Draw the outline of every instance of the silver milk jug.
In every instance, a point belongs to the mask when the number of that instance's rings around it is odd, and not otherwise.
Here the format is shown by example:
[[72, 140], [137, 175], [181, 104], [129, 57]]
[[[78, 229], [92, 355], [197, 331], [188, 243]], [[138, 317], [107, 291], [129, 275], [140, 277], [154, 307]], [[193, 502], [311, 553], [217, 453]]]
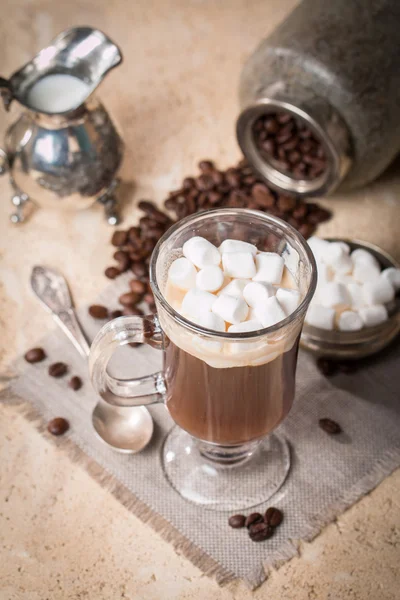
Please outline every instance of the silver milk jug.
[[52, 207], [69, 210], [85, 209], [97, 201], [104, 206], [107, 219], [112, 226], [119, 222], [114, 193], [118, 181], [116, 175], [121, 163], [123, 154], [123, 144], [120, 136], [106, 109], [92, 94], [108, 72], [122, 61], [122, 55], [118, 47], [102, 32], [88, 27], [77, 27], [62, 32], [27, 64], [11, 76], [9, 80], [0, 78], [0, 93], [7, 111], [14, 99], [26, 109], [8, 129], [5, 139], [5, 149], [0, 151], [0, 174], [8, 171], [13, 191], [12, 202], [15, 208], [10, 220], [15, 223], [22, 222], [28, 214], [30, 201], [40, 207]]

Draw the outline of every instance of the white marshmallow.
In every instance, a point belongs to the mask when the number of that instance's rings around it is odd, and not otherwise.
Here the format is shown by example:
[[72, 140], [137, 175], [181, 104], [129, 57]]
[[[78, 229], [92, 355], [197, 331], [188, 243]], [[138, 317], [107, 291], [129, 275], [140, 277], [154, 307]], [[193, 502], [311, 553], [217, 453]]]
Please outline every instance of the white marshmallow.
[[319, 261], [316, 263], [317, 265], [318, 284], [321, 283], [327, 282], [333, 280], [334, 276], [334, 272], [332, 271], [331, 267], [322, 262]]
[[384, 322], [388, 319], [388, 315], [386, 307], [383, 305], [377, 305], [373, 306], [367, 307], [360, 309], [359, 313], [361, 318], [363, 322], [366, 327], [370, 327], [378, 325]]
[[366, 282], [363, 287], [363, 293], [366, 304], [370, 306], [372, 305], [385, 304], [389, 302], [394, 298], [395, 294], [394, 289], [392, 285], [387, 279], [383, 277], [379, 277], [373, 281]]
[[351, 272], [353, 268], [353, 262], [348, 253], [349, 247], [340, 242], [332, 242], [325, 250], [321, 259], [335, 271], [346, 274]]
[[182, 250], [185, 257], [191, 261], [196, 266], [200, 269], [210, 265], [219, 265], [221, 258], [217, 248], [206, 239], [198, 236], [196, 236], [191, 238], [183, 244]]
[[321, 305], [317, 304], [310, 304], [309, 308], [306, 314], [305, 321], [310, 325], [321, 329], [328, 330], [333, 330], [334, 328], [335, 311], [333, 308], [325, 307]]
[[339, 244], [344, 251], [345, 253], [349, 255], [351, 250], [350, 246], [346, 243], [342, 241], [338, 242], [335, 243]]
[[187, 290], [195, 286], [196, 280], [196, 274], [197, 272], [193, 264], [185, 257], [182, 257], [177, 259], [170, 265], [168, 273], [168, 278], [172, 284], [180, 289]]
[[212, 312], [216, 314], [229, 323], [233, 324], [237, 324], [245, 320], [248, 314], [248, 307], [246, 303], [243, 299], [224, 294], [219, 296], [214, 302], [212, 306]]
[[365, 301], [363, 292], [363, 288], [359, 283], [353, 282], [347, 284], [347, 289], [349, 293], [351, 300], [351, 307], [354, 309], [359, 309], [365, 306]]
[[225, 321], [220, 317], [212, 312], [205, 312], [196, 316], [193, 320], [195, 323], [207, 329], [219, 332], [225, 332], [226, 330]]
[[256, 260], [257, 272], [253, 277], [253, 281], [261, 281], [275, 284], [279, 284], [281, 282], [284, 265], [284, 260], [279, 254], [270, 252], [261, 252], [256, 255]]
[[242, 322], [238, 324], [232, 325], [228, 328], [228, 332], [230, 333], [234, 333], [247, 332], [256, 331], [263, 328], [262, 324], [258, 321], [254, 319]]
[[191, 288], [186, 294], [183, 299], [181, 309], [182, 314], [194, 318], [199, 318], [203, 313], [210, 312], [215, 300], [215, 296], [208, 292], [195, 288]]
[[361, 261], [354, 264], [353, 275], [354, 280], [360, 283], [364, 283], [369, 281], [373, 281], [379, 278], [380, 274], [380, 269], [378, 265], [378, 267], [372, 263], [364, 262]]
[[223, 268], [226, 275], [230, 277], [249, 279], [253, 278], [256, 273], [256, 268], [254, 262], [253, 255], [249, 252], [236, 252], [234, 253], [223, 253], [222, 258]]
[[335, 282], [329, 282], [320, 287], [319, 293], [319, 298], [321, 305], [325, 307], [339, 308], [345, 308], [350, 307], [351, 303], [351, 299], [345, 285], [341, 283]]
[[327, 249], [329, 245], [329, 242], [315, 236], [311, 236], [307, 241], [307, 242], [313, 253], [315, 257], [318, 261], [322, 260], [322, 257], [324, 253]]
[[336, 272], [334, 276], [333, 281], [340, 283], [342, 283], [348, 285], [354, 283], [354, 280], [352, 276], [348, 274], [345, 274], [340, 272]]
[[268, 327], [272, 326], [286, 318], [286, 315], [284, 311], [275, 296], [270, 297], [264, 304], [258, 305], [253, 309], [257, 319], [262, 323], [263, 327]]
[[218, 290], [222, 286], [224, 279], [224, 274], [222, 270], [216, 265], [212, 265], [205, 267], [198, 272], [196, 276], [196, 284], [197, 288], [205, 291], [214, 292]]
[[247, 242], [231, 239], [225, 239], [219, 247], [219, 251], [221, 254], [225, 253], [248, 252], [250, 252], [253, 256], [256, 255], [258, 250], [256, 246]]
[[298, 290], [282, 288], [279, 288], [276, 293], [276, 297], [279, 303], [283, 309], [287, 317], [298, 307], [300, 300], [300, 294]]
[[362, 248], [358, 248], [351, 253], [351, 257], [353, 261], [354, 265], [361, 264], [367, 265], [371, 265], [379, 269], [380, 272], [380, 267], [379, 263], [373, 254]]
[[363, 320], [357, 312], [351, 311], [345, 311], [340, 314], [338, 321], [338, 327], [340, 331], [357, 331], [363, 328]]
[[236, 297], [243, 297], [243, 291], [245, 287], [249, 282], [249, 280], [241, 279], [233, 279], [230, 283], [220, 290], [219, 295], [228, 295]]
[[243, 292], [243, 296], [245, 300], [250, 307], [254, 307], [259, 304], [265, 303], [267, 299], [275, 294], [275, 290], [272, 285], [267, 283], [261, 282], [250, 282], [244, 287]]
[[389, 267], [389, 268], [384, 269], [381, 273], [381, 277], [382, 277], [388, 280], [392, 285], [395, 291], [396, 291], [400, 290], [400, 268]]

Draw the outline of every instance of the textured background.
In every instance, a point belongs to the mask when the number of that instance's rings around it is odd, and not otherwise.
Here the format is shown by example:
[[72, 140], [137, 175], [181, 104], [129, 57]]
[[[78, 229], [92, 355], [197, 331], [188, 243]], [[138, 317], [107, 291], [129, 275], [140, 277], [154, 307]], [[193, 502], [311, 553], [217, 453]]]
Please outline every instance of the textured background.
[[[325, 530], [312, 544], [303, 544], [300, 556], [278, 570], [253, 596], [239, 585], [221, 590], [131, 514], [41, 436], [11, 407], [0, 407], [0, 599], [57, 600], [63, 598], [135, 599], [196, 598], [218, 599], [277, 598], [284, 600], [395, 600], [400, 581], [398, 566], [400, 551], [399, 471]], [[296, 4], [288, 0], [231, 0], [227, 4], [214, 0], [159, 0], [71, 1], [64, 3], [2, 0], [0, 73], [7, 77], [61, 30], [78, 23], [101, 27], [120, 44], [126, 61], [101, 85], [101, 97], [120, 124], [128, 147], [122, 173], [130, 203], [125, 206], [126, 223], [133, 223], [137, 216], [131, 200], [144, 195], [159, 199], [185, 175], [192, 173], [199, 158], [214, 157], [221, 166], [229, 166], [239, 155], [234, 136], [234, 122], [237, 112], [237, 85], [241, 64], [255, 46]], [[27, 282], [33, 264], [46, 262], [62, 270], [71, 282], [77, 303], [90, 302], [104, 286], [103, 270], [112, 252], [105, 242], [110, 234], [98, 209], [74, 215], [38, 211], [27, 225], [14, 230], [8, 223], [10, 189], [5, 178], [0, 181], [0, 357], [3, 372], [14, 357], [53, 326], [30, 294]], [[336, 217], [321, 229], [322, 234], [353, 235], [376, 243], [400, 258], [398, 226], [400, 180], [395, 166], [380, 181], [350, 196], [326, 201], [333, 209]], [[15, 105], [10, 116], [0, 115], [0, 132], [19, 110]]]

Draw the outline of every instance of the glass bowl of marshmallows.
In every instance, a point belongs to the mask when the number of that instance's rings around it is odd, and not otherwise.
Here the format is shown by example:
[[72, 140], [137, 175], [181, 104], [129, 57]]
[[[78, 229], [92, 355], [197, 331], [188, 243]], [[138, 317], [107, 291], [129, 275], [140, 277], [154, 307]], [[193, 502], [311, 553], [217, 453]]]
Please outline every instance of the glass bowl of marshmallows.
[[302, 346], [323, 356], [335, 358], [360, 358], [374, 354], [389, 344], [400, 331], [400, 267], [392, 257], [379, 248], [371, 244], [357, 240], [337, 239], [322, 239], [315, 236], [307, 240], [316, 260], [318, 277], [317, 288], [306, 315], [301, 341]]

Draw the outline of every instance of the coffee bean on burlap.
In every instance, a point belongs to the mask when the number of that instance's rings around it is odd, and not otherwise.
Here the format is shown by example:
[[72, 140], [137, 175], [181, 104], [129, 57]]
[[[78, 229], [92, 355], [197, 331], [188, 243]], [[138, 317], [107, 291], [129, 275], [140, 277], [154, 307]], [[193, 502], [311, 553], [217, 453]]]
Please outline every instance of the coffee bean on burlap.
[[279, 526], [282, 523], [283, 519], [283, 512], [278, 509], [274, 507], [269, 507], [265, 513], [264, 518], [265, 523], [269, 525], [274, 528]]
[[255, 523], [263, 522], [263, 517], [260, 513], [256, 512], [249, 515], [248, 515], [245, 522], [245, 526], [248, 528], [252, 525], [257, 524]]
[[324, 430], [327, 433], [331, 435], [336, 435], [342, 432], [342, 430], [339, 424], [331, 419], [327, 418], [323, 418], [319, 420], [319, 424], [320, 428]]
[[267, 524], [262, 522], [251, 525], [249, 528], [249, 536], [253, 542], [260, 542], [266, 540], [272, 536], [274, 531], [272, 527]]
[[246, 520], [245, 516], [240, 514], [238, 514], [230, 517], [228, 521], [229, 526], [233, 528], [243, 528], [245, 524], [245, 520]]

